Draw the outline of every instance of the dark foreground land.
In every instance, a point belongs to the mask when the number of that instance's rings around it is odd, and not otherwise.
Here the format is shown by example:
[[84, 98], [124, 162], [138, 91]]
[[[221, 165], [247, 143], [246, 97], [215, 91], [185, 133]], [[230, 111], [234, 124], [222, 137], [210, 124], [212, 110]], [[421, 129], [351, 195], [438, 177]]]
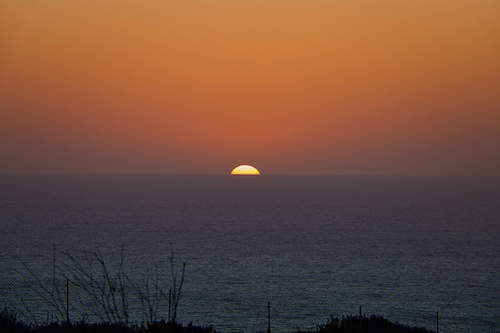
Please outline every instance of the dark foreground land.
[[[174, 323], [161, 321], [150, 325], [134, 326], [130, 326], [102, 323], [98, 324], [80, 323], [56, 323], [31, 327], [16, 319], [15, 315], [4, 311], [0, 313], [0, 332], [13, 333], [111, 333], [214, 333], [218, 332], [210, 327], [198, 327], [191, 324], [184, 326]], [[383, 333], [430, 333], [435, 331], [428, 330], [424, 328], [410, 327], [397, 323], [393, 323], [381, 317], [374, 316], [368, 317], [351, 316], [340, 319], [332, 318], [327, 324], [319, 326], [315, 329], [304, 331], [296, 331], [293, 333]]]

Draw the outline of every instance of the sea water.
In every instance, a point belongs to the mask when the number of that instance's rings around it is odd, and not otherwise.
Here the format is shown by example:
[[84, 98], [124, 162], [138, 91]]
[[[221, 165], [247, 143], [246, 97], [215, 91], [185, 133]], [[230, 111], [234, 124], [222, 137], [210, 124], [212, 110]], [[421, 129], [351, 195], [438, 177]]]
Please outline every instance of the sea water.
[[[164, 277], [169, 277], [168, 257], [172, 248], [178, 261], [187, 261], [182, 298], [179, 304], [178, 320], [184, 324], [209, 325], [220, 331], [264, 331], [267, 327], [267, 302], [271, 303], [271, 329], [277, 332], [312, 328], [327, 321], [330, 315], [339, 316], [359, 313], [360, 305], [364, 315], [381, 315], [393, 321], [434, 329], [439, 310], [441, 332], [499, 332], [500, 325], [500, 180], [493, 178], [448, 178], [349, 176], [277, 176], [265, 175], [257, 177], [134, 175], [2, 175], [0, 179], [0, 307], [15, 309], [31, 308], [48, 316], [52, 309], [21, 282], [22, 262], [46, 275], [51, 270], [50, 257], [53, 248], [73, 253], [98, 250], [111, 261], [122, 253], [132, 277], [138, 279], [155, 266]], [[75, 305], [70, 314], [74, 320], [86, 318]], [[163, 304], [159, 316], [167, 317], [167, 310]]]

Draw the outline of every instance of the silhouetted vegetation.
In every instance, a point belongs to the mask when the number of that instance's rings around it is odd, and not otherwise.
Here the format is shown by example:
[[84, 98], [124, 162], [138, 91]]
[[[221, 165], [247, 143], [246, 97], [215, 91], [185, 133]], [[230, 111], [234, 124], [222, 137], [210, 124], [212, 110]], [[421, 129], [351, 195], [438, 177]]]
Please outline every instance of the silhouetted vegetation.
[[25, 324], [17, 319], [17, 315], [7, 309], [3, 309], [0, 313], [0, 332], [14, 332], [12, 333], [31, 332], [30, 327]]
[[107, 323], [87, 323], [83, 322], [71, 323], [60, 323], [56, 322], [48, 324], [33, 326], [29, 326], [18, 320], [14, 314], [4, 309], [0, 314], [0, 332], [17, 333], [161, 333], [216, 333], [211, 327], [200, 327], [190, 324], [185, 326], [172, 322], [160, 321], [152, 323], [139, 325], [131, 325]]
[[341, 319], [335, 318], [331, 318], [327, 324], [320, 326], [316, 332], [319, 333], [383, 333], [427, 333], [434, 332], [423, 328], [406, 326], [398, 323], [394, 323], [382, 317], [374, 315], [370, 317], [356, 316], [348, 316]]
[[[110, 263], [99, 250], [91, 251], [83, 251], [75, 255], [65, 251], [56, 251], [54, 247], [51, 260], [51, 276], [39, 272], [25, 262], [21, 261], [22, 268], [18, 272], [23, 285], [36, 297], [41, 300], [50, 310], [46, 319], [42, 319], [21, 297], [23, 308], [16, 309], [25, 320], [36, 326], [42, 323], [69, 323], [71, 313], [76, 313], [84, 316], [80, 320], [113, 324], [114, 327], [127, 326], [131, 321], [130, 304], [135, 304], [134, 319], [146, 324], [158, 323], [162, 320], [176, 324], [179, 305], [181, 298], [185, 275], [186, 262], [177, 263], [173, 249], [168, 257], [168, 268], [161, 273], [158, 265], [153, 265], [132, 277], [129, 269], [126, 265], [125, 254], [121, 251], [118, 263]], [[168, 316], [160, 318], [160, 312]], [[70, 299], [69, 294], [76, 295]]]
[[[48, 324], [36, 326], [29, 326], [18, 320], [14, 314], [4, 309], [0, 314], [0, 332], [19, 333], [131, 333], [218, 333], [211, 327], [203, 327], [190, 325], [184, 326], [173, 322], [159, 321], [147, 324], [137, 325], [131, 325], [108, 323], [87, 323], [83, 322], [71, 323], [60, 323], [56, 322]], [[341, 319], [335, 318], [331, 318], [327, 324], [319, 326], [317, 329], [305, 331], [297, 331], [294, 333], [429, 333], [434, 332], [423, 328], [406, 326], [398, 323], [394, 323], [380, 316], [363, 317], [357, 316], [348, 316]]]
[[[176, 260], [172, 249], [168, 258], [168, 276], [166, 280], [157, 267], [145, 271], [142, 276], [131, 277], [126, 269], [124, 256], [122, 251], [118, 264], [110, 264], [99, 251], [88, 252], [84, 251], [76, 256], [65, 251], [57, 252], [54, 247], [52, 258], [52, 274], [38, 274], [32, 267], [24, 263], [19, 273], [24, 284], [47, 305], [52, 311], [43, 322], [38, 316], [26, 306], [18, 312], [5, 309], [0, 312], [0, 332], [19, 333], [140, 333], [217, 333], [212, 327], [184, 326], [177, 322], [177, 312], [185, 276], [186, 261], [179, 265]], [[340, 319], [332, 317], [327, 323], [309, 331], [294, 331], [298, 333], [427, 333], [434, 332], [423, 328], [411, 327], [389, 321], [383, 317], [375, 316], [368, 317], [362, 316], [360, 307], [360, 316], [346, 316]], [[70, 320], [70, 308], [87, 315], [79, 320]], [[70, 285], [78, 295], [71, 305], [68, 298]], [[129, 304], [132, 302], [141, 306], [134, 309], [139, 312], [131, 316]], [[270, 306], [268, 302], [268, 325], [270, 321]], [[23, 319], [19, 320], [18, 313], [23, 314]], [[168, 314], [164, 320], [159, 314]], [[130, 318], [143, 318], [139, 322]], [[268, 333], [273, 332], [269, 325]], [[168, 312], [165, 310], [168, 303]]]

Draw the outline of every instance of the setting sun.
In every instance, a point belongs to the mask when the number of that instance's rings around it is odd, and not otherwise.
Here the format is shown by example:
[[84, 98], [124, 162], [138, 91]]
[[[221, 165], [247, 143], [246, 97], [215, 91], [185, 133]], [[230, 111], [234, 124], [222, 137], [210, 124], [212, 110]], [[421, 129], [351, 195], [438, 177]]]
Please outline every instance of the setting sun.
[[258, 169], [250, 165], [240, 165], [236, 167], [231, 171], [231, 175], [260, 175], [260, 173]]

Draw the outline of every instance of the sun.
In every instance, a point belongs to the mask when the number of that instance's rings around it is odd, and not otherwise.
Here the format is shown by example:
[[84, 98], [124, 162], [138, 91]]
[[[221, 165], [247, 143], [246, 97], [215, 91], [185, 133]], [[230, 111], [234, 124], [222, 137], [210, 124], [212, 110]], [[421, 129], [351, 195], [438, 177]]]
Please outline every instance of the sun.
[[256, 176], [261, 175], [260, 171], [256, 168], [250, 165], [240, 165], [236, 167], [231, 171], [231, 175], [243, 175], [247, 176], [249, 175]]

